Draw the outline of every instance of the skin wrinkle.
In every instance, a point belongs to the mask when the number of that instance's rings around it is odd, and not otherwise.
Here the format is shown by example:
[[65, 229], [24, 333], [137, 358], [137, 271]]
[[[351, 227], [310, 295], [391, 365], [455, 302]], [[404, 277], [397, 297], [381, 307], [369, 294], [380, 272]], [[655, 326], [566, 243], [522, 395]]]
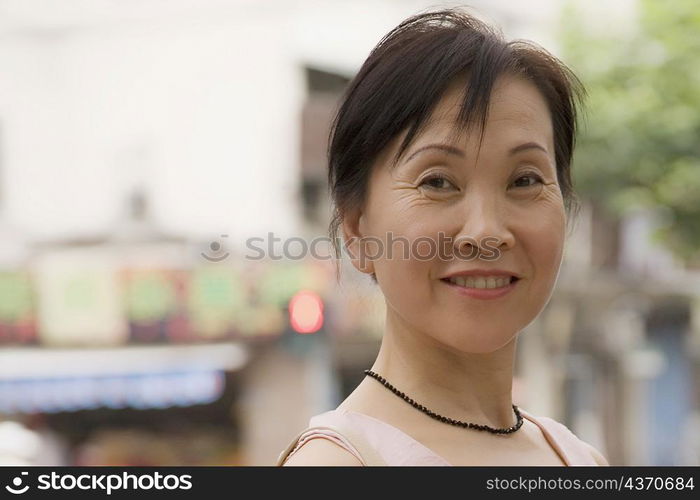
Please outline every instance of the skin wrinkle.
[[[383, 255], [362, 265], [354, 259], [351, 263], [363, 273], [375, 273], [386, 302], [386, 324], [380, 352], [372, 368], [401, 390], [439, 414], [498, 427], [507, 427], [514, 423], [511, 394], [517, 335], [540, 314], [553, 292], [563, 254], [566, 215], [555, 168], [553, 128], [545, 100], [533, 84], [515, 77], [501, 77], [494, 88], [481, 143], [478, 134], [468, 130], [453, 143], [466, 153], [462, 158], [432, 149], [392, 168], [391, 162], [404, 136], [399, 134], [377, 158], [372, 167], [365, 204], [346, 215], [341, 226], [344, 238], [383, 237], [389, 232], [411, 241], [428, 236], [437, 241], [440, 232], [453, 238], [471, 237], [478, 243], [485, 237], [497, 237], [500, 256], [497, 260], [386, 259]], [[465, 433], [460, 429], [439, 423], [410, 407], [375, 381], [365, 378], [340, 407], [363, 412], [404, 429], [458, 464], [465, 443], [488, 447], [501, 442], [519, 443], [517, 449], [542, 449], [542, 436], [527, 423], [524, 430], [497, 441], [486, 433]], [[476, 267], [509, 269], [523, 277], [512, 292], [500, 299], [485, 301], [461, 296], [438, 278], [452, 272]], [[408, 148], [406, 157], [427, 144], [444, 143], [453, 135], [461, 89], [456, 85], [449, 89], [435, 108], [434, 117]], [[547, 154], [533, 149], [510, 155], [512, 147], [533, 141], [546, 147]], [[435, 172], [448, 179], [455, 187], [443, 182], [438, 189], [420, 183]], [[540, 175], [542, 183], [531, 177], [532, 186], [515, 182], [523, 175]]]

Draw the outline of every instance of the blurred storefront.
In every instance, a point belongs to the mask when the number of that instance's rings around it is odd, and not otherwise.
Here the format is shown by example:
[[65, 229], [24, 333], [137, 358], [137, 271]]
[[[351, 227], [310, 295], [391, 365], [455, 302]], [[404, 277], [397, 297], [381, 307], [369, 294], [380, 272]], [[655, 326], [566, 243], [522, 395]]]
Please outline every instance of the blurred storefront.
[[[227, 251], [225, 244], [204, 244], [133, 229], [149, 227], [146, 215], [136, 210], [132, 214], [129, 231], [119, 231], [104, 240], [56, 242], [35, 246], [22, 262], [0, 268], [0, 432], [5, 437], [0, 444], [0, 459], [3, 463], [108, 465], [243, 464], [255, 462], [262, 436], [275, 426], [285, 433], [304, 422], [291, 419], [282, 427], [274, 422], [282, 413], [274, 412], [261, 400], [294, 397], [285, 410], [302, 416], [317, 393], [301, 380], [294, 381], [294, 369], [303, 371], [315, 348], [327, 347], [327, 331], [332, 328], [338, 335], [355, 328], [345, 315], [335, 315], [331, 286], [336, 282], [331, 260], [248, 260]], [[276, 375], [264, 368], [271, 357], [291, 359]], [[294, 385], [289, 392], [279, 391], [276, 386], [285, 381]], [[326, 399], [310, 406], [316, 408], [328, 404]], [[274, 439], [269, 445], [274, 448], [280, 443]], [[318, 380], [328, 379], [325, 371]]]
[[[19, 435], [31, 435], [33, 440], [41, 443], [45, 432], [55, 437], [61, 452], [51, 455], [33, 453], [27, 446], [0, 445], [0, 454], [6, 462], [46, 463], [60, 458], [63, 463], [100, 464], [247, 464], [241, 442], [249, 443], [247, 452], [256, 453], [248, 432], [268, 428], [268, 407], [254, 402], [269, 393], [274, 399], [285, 395], [274, 387], [280, 381], [293, 381], [293, 373], [278, 373], [278, 382], [272, 382], [262, 368], [270, 357], [298, 358], [297, 368], [302, 369], [314, 350], [326, 344], [321, 338], [332, 325], [336, 332], [353, 327], [346, 318], [334, 317], [330, 286], [334, 281], [332, 264], [322, 261], [262, 261], [253, 263], [229, 257], [226, 261], [213, 264], [200, 259], [168, 260], [168, 249], [135, 245], [123, 254], [124, 246], [106, 242], [87, 245], [61, 245], [41, 248], [23, 269], [3, 269], [0, 274], [0, 420], [5, 422], [4, 432], [17, 434], [3, 443], [21, 442]], [[303, 415], [305, 384], [300, 380], [289, 395], [296, 397]], [[196, 247], [185, 243], [167, 245], [180, 247], [180, 257]]]

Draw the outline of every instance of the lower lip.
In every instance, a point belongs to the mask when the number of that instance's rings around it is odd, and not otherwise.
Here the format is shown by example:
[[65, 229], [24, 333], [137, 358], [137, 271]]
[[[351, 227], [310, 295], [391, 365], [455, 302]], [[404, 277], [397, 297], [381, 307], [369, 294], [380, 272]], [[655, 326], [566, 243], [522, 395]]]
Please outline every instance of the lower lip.
[[464, 287], [454, 284], [447, 280], [440, 280], [449, 286], [461, 295], [484, 300], [490, 300], [502, 297], [512, 291], [520, 280], [520, 279], [513, 281], [504, 287], [489, 289], [470, 288]]

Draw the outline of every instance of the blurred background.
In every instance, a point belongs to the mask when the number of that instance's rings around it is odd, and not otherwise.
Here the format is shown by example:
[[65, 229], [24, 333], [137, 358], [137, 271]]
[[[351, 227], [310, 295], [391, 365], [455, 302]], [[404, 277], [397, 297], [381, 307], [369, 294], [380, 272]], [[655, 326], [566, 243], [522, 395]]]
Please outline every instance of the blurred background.
[[[385, 309], [379, 291], [344, 261], [340, 285], [327, 247], [306, 258], [281, 258], [282, 251], [297, 256], [314, 237], [325, 236], [330, 210], [326, 189], [325, 153], [329, 123], [343, 90], [378, 40], [401, 20], [424, 9], [456, 4], [403, 0], [61, 0], [0, 0], [0, 463], [54, 465], [269, 465], [313, 415], [334, 408], [360, 381], [377, 354]], [[520, 339], [513, 401], [533, 413], [554, 417], [603, 452], [613, 465], [700, 465], [700, 26], [700, 7], [695, 1], [471, 1], [472, 12], [502, 28], [507, 37], [536, 40], [569, 64], [588, 87], [589, 101], [574, 165], [575, 185], [583, 204], [551, 302]]]

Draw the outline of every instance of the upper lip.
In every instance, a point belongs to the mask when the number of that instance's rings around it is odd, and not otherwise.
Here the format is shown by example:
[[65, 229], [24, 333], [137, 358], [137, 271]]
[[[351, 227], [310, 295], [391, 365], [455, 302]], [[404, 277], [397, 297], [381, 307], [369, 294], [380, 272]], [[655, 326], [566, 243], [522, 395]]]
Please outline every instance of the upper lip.
[[501, 276], [508, 277], [512, 276], [516, 278], [521, 278], [518, 274], [510, 271], [499, 269], [472, 269], [455, 272], [444, 276], [440, 279], [447, 279], [455, 277], [478, 276], [484, 277], [491, 276]]

